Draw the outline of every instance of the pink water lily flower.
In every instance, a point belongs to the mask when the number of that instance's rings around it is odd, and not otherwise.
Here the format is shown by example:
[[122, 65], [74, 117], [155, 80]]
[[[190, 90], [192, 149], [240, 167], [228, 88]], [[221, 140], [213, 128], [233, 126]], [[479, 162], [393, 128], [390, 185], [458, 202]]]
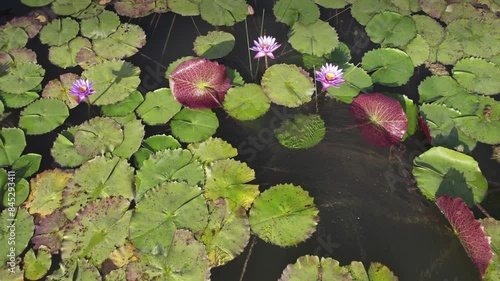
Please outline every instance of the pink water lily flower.
[[262, 57], [269, 57], [275, 60], [275, 56], [271, 53], [278, 49], [281, 45], [281, 44], [276, 43], [276, 39], [274, 37], [270, 36], [259, 36], [258, 41], [254, 41], [255, 46], [249, 49], [258, 53], [254, 56], [254, 60], [255, 59]]
[[95, 93], [95, 90], [92, 89], [93, 83], [94, 82], [90, 82], [86, 79], [77, 79], [72, 85], [70, 89], [70, 94], [74, 95], [74, 96], [78, 97], [78, 103], [79, 103], [90, 95]]
[[332, 86], [339, 89], [339, 85], [346, 81], [342, 78], [343, 74], [343, 73], [342, 69], [339, 69], [337, 65], [335, 65], [327, 63], [321, 67], [321, 71], [316, 71], [316, 76], [317, 74], [316, 80], [322, 83], [322, 90], [324, 91], [330, 87]]

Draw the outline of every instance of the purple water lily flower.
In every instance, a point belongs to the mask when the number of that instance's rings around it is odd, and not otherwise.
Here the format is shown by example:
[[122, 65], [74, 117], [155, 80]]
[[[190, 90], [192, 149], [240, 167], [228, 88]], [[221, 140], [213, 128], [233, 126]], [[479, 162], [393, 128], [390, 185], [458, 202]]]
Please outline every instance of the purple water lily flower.
[[254, 57], [254, 59], [262, 57], [269, 57], [273, 59], [275, 59], [275, 58], [272, 52], [273, 52], [281, 46], [281, 44], [276, 43], [276, 39], [274, 37], [270, 36], [260, 36], [257, 41], [254, 40], [255, 47], [250, 48], [250, 50], [258, 52]]
[[316, 76], [317, 74], [316, 80], [322, 83], [322, 90], [324, 91], [330, 87], [332, 86], [339, 89], [339, 85], [345, 81], [346, 80], [342, 79], [343, 73], [342, 69], [339, 69], [337, 65], [335, 65], [327, 63], [321, 67], [321, 71], [316, 71]]
[[90, 82], [86, 79], [77, 79], [72, 85], [70, 89], [70, 94], [71, 94], [78, 97], [78, 103], [79, 103], [90, 95], [95, 93], [95, 90], [92, 90], [93, 82]]

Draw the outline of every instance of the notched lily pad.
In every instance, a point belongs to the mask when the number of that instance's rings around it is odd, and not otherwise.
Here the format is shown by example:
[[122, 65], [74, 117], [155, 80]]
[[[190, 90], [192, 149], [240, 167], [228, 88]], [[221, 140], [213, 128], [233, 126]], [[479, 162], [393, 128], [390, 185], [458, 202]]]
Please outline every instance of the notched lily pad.
[[229, 90], [225, 98], [223, 105], [225, 111], [234, 118], [240, 120], [253, 120], [265, 114], [269, 110], [271, 102], [262, 89], [260, 85], [249, 83], [239, 87], [234, 87]]
[[193, 143], [189, 144], [187, 148], [193, 153], [194, 159], [196, 159], [204, 164], [208, 164], [214, 161], [236, 157], [238, 153], [237, 149], [227, 142], [219, 138], [212, 138], [212, 137], [200, 143]]
[[221, 31], [211, 31], [205, 36], [199, 36], [195, 39], [194, 44], [194, 51], [198, 56], [203, 57], [209, 59], [215, 59], [223, 57], [230, 53], [233, 48], [235, 44], [235, 39], [233, 35], [229, 33]]
[[118, 16], [114, 13], [110, 11], [105, 10], [97, 16], [86, 19], [81, 21], [81, 34], [86, 37], [90, 39], [100, 39], [105, 38], [117, 30], [117, 29], [120, 24], [120, 20]]
[[102, 155], [107, 152], [112, 152], [117, 146], [121, 144], [124, 138], [121, 125], [115, 121], [109, 118], [96, 117], [78, 126], [78, 127], [74, 135], [74, 145], [76, 150], [80, 155], [94, 157], [92, 156]]
[[16, 94], [22, 94], [31, 90], [38, 86], [42, 81], [45, 74], [45, 71], [40, 65], [32, 63], [23, 63], [10, 66], [6, 74], [0, 76], [0, 90], [7, 93]]
[[140, 26], [133, 24], [122, 23], [124, 24], [119, 25], [116, 31], [107, 37], [102, 39], [97, 39], [93, 40], [93, 49], [97, 55], [110, 60], [113, 59], [120, 59], [132, 56], [138, 52], [138, 50], [144, 46], [146, 42], [146, 35]]
[[153, 153], [161, 151], [166, 149], [170, 149], [175, 150], [173, 149], [181, 148], [181, 145], [174, 137], [165, 135], [154, 135], [149, 137], [143, 141], [141, 146], [135, 154], [134, 152], [134, 161], [137, 168], [141, 168], [144, 161], [150, 157]]
[[45, 26], [44, 26], [40, 32], [40, 41], [44, 44], [52, 46], [59, 46], [63, 44], [67, 43], [71, 40], [76, 37], [79, 31], [79, 23], [69, 17], [63, 18], [55, 19]]
[[362, 59], [362, 65], [365, 70], [369, 72], [374, 71], [371, 75], [373, 82], [388, 86], [401, 86], [407, 82], [413, 74], [414, 68], [412, 60], [405, 52], [398, 49], [390, 48], [381, 48], [366, 52]]
[[51, 151], [51, 155], [58, 164], [64, 167], [74, 167], [78, 166], [91, 159], [91, 156], [86, 156], [80, 155], [77, 151], [74, 146], [74, 136], [78, 129], [78, 127], [71, 127], [66, 130], [59, 133], [52, 147]]
[[280, 0], [275, 3], [273, 10], [277, 22], [282, 22], [290, 26], [294, 25], [294, 23], [299, 22], [305, 25], [311, 24], [315, 22], [319, 19], [320, 13], [318, 6], [311, 0], [303, 0], [299, 1], [289, 0]]
[[73, 173], [60, 170], [61, 169], [55, 169], [53, 170], [47, 170], [41, 173], [37, 174], [35, 178], [31, 179], [30, 186], [31, 186], [31, 190], [26, 206], [31, 214], [37, 214], [41, 217], [45, 217], [61, 207], [62, 194], [63, 190], [73, 174]]
[[305, 149], [310, 148], [318, 144], [324, 137], [326, 130], [324, 122], [318, 114], [309, 115], [297, 114], [293, 121], [287, 120], [278, 128], [274, 132], [280, 144], [288, 148], [295, 149]]
[[90, 48], [91, 44], [89, 40], [85, 38], [81, 37], [77, 37], [73, 39], [68, 43], [58, 46], [54, 46], [50, 47], [49, 52], [49, 58], [50, 62], [62, 68], [74, 67], [78, 65], [77, 58], [78, 53], [84, 48]]
[[386, 11], [374, 15], [366, 25], [366, 30], [367, 34], [373, 42], [381, 44], [383, 46], [398, 46], [400, 47], [405, 45], [416, 36], [417, 32], [415, 22], [411, 17], [402, 15], [398, 13]]
[[137, 107], [143, 103], [144, 99], [143, 94], [139, 91], [133, 91], [130, 95], [121, 101], [117, 103], [109, 105], [105, 105], [101, 107], [104, 115], [109, 117], [124, 116], [129, 114], [133, 112]]
[[138, 115], [146, 124], [151, 125], [159, 125], [167, 123], [171, 118], [181, 110], [182, 106], [174, 97], [170, 89], [166, 88], [161, 88], [146, 94], [144, 102], [136, 109]]
[[[136, 119], [135, 115], [130, 114], [131, 120], [119, 120], [121, 117], [115, 117], [114, 120], [118, 122], [122, 125], [123, 129], [124, 139], [122, 143], [113, 150], [112, 154], [120, 157], [124, 159], [129, 159], [140, 147], [145, 134], [144, 126], [140, 120]], [[127, 117], [122, 117], [124, 119]]]
[[297, 22], [293, 25], [292, 29], [289, 35], [289, 42], [293, 48], [300, 52], [300, 53], [321, 56], [331, 53], [339, 44], [338, 36], [336, 30], [330, 26], [328, 22], [318, 20], [313, 23], [308, 25]]
[[181, 141], [190, 143], [203, 141], [214, 135], [219, 125], [218, 119], [214, 112], [208, 109], [200, 110], [184, 108], [174, 116], [171, 122], [171, 126], [172, 134]]
[[4, 29], [0, 31], [0, 52], [5, 52], [17, 48], [21, 48], [25, 47], [28, 41], [29, 36], [25, 30], [19, 27], [15, 27], [11, 26]]
[[41, 95], [45, 98], [53, 98], [64, 101], [69, 108], [71, 109], [78, 106], [77, 97], [71, 94], [69, 90], [72, 86], [72, 85], [79, 77], [78, 75], [71, 73], [67, 73], [60, 75], [58, 79], [50, 80], [45, 86]]
[[218, 26], [224, 25], [231, 26], [238, 22], [243, 21], [246, 17], [248, 13], [248, 7], [246, 1], [242, 0], [220, 0], [216, 1], [210, 0], [200, 0], [200, 9], [201, 17], [206, 21], [213, 25]]
[[282, 64], [276, 64], [269, 67], [263, 75], [261, 84], [264, 92], [272, 102], [289, 107], [297, 107], [311, 100], [311, 97], [315, 90], [314, 84], [309, 74], [302, 69], [294, 65]]
[[22, 129], [16, 128], [2, 128], [0, 131], [0, 166], [9, 166], [13, 164], [21, 155], [26, 145], [25, 135]]
[[494, 95], [499, 93], [500, 86], [500, 82], [498, 78], [500, 75], [500, 67], [483, 59], [470, 58], [459, 60], [452, 71], [454, 77], [460, 85], [471, 91], [489, 95]]
[[71, 15], [81, 11], [88, 7], [91, 3], [91, 0], [80, 0], [76, 1], [70, 0], [56, 0], [52, 3], [51, 7], [54, 12], [58, 15]]
[[48, 248], [44, 246], [39, 248], [36, 255], [32, 248], [25, 255], [23, 260], [24, 264], [24, 276], [29, 280], [37, 280], [42, 278], [46, 275], [49, 270], [52, 263], [52, 257]]
[[20, 114], [19, 126], [27, 131], [25, 132], [30, 135], [37, 135], [44, 134], [53, 130], [64, 123], [69, 114], [68, 108], [64, 102], [56, 99], [40, 99], [27, 106]]

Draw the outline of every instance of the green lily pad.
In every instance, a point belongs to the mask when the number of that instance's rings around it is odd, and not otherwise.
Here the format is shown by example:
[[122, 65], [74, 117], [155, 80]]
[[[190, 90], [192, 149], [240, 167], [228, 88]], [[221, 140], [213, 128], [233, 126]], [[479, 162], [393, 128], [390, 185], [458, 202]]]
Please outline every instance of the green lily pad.
[[390, 48], [379, 48], [365, 53], [362, 59], [362, 65], [365, 70], [369, 72], [374, 71], [371, 76], [374, 83], [378, 83], [387, 86], [399, 86], [405, 84], [413, 74], [414, 69], [412, 60], [405, 52], [398, 49]]
[[24, 262], [24, 275], [26, 279], [31, 280], [38, 280], [42, 278], [46, 275], [50, 268], [52, 263], [52, 257], [48, 248], [44, 246], [39, 248], [37, 254], [31, 249], [26, 253], [23, 260]]
[[118, 16], [114, 13], [110, 11], [105, 10], [97, 16], [86, 19], [81, 21], [81, 34], [86, 37], [92, 39], [100, 39], [108, 37], [111, 34], [115, 32], [120, 24], [120, 20]]
[[351, 13], [354, 18], [362, 25], [366, 25], [373, 16], [378, 13], [384, 11], [389, 11], [398, 12], [398, 9], [388, 0], [356, 0], [351, 7]]
[[222, 266], [232, 260], [240, 254], [248, 243], [250, 236], [250, 227], [245, 209], [241, 207], [232, 210], [226, 200], [219, 199], [215, 201], [209, 201], [209, 214], [208, 224], [201, 236], [199, 240], [204, 243], [207, 250], [208, 258], [212, 267]]
[[369, 280], [378, 281], [397, 281], [399, 280], [389, 268], [382, 264], [377, 262], [373, 263], [371, 263], [369, 268], [367, 272], [368, 274]]
[[379, 43], [383, 46], [398, 46], [400, 47], [405, 45], [416, 36], [416, 25], [412, 17], [402, 15], [398, 13], [387, 11], [376, 14], [370, 19], [366, 25], [366, 30], [367, 34], [374, 43]]
[[151, 155], [148, 159], [144, 161], [139, 171], [137, 171], [135, 183], [136, 187], [136, 193], [135, 200], [139, 203], [145, 192], [158, 185], [166, 181], [184, 181], [191, 185], [203, 184], [205, 180], [205, 175], [201, 163], [193, 159], [193, 156], [189, 150], [179, 149], [172, 150], [166, 149]]
[[229, 54], [234, 47], [235, 43], [235, 39], [233, 35], [229, 33], [221, 31], [211, 31], [205, 36], [199, 36], [195, 39], [194, 44], [194, 51], [198, 56], [203, 57], [209, 59], [214, 59], [221, 58]]
[[127, 268], [127, 277], [129, 281], [143, 281], [145, 276], [151, 280], [166, 280], [170, 281], [179, 280], [209, 280], [210, 272], [209, 263], [204, 245], [196, 240], [191, 232], [186, 230], [176, 230], [172, 240], [167, 241], [170, 245], [168, 252], [164, 255], [154, 255], [142, 253], [138, 254], [138, 261], [132, 262]]
[[162, 1], [154, 0], [122, 0], [114, 2], [114, 8], [118, 14], [123, 16], [133, 18], [144, 17], [153, 13], [156, 7], [157, 3]]
[[52, 46], [59, 46], [63, 44], [67, 43], [77, 36], [79, 29], [79, 24], [74, 20], [70, 18], [60, 18], [52, 21], [42, 28], [40, 32], [40, 41], [44, 44]]
[[130, 205], [129, 200], [119, 197], [109, 197], [95, 200], [79, 211], [78, 216], [65, 228], [64, 233], [61, 251], [61, 258], [66, 261], [87, 258], [89, 263], [99, 267], [108, 257], [111, 252], [119, 245], [123, 245], [128, 235], [128, 231], [132, 211], [127, 211]]
[[40, 135], [51, 131], [63, 124], [66, 119], [69, 115], [69, 111], [68, 108], [64, 102], [56, 99], [40, 99], [27, 106], [20, 114], [19, 126], [24, 129], [28, 135]]
[[327, 88], [327, 92], [334, 97], [339, 100], [346, 103], [351, 103], [354, 97], [355, 97], [361, 92], [368, 92], [373, 84], [372, 79], [366, 72], [366, 71], [352, 64], [344, 64], [343, 75], [344, 83], [341, 83], [339, 88], [331, 87]]
[[500, 75], [500, 67], [483, 59], [471, 58], [466, 58], [458, 61], [452, 71], [454, 77], [460, 85], [470, 91], [481, 93], [481, 94], [492, 95], [499, 93], [500, 85], [500, 81], [498, 78]]
[[483, 116], [464, 116], [456, 118], [453, 120], [459, 129], [467, 136], [481, 142], [489, 144], [500, 144], [500, 106], [496, 106], [493, 110], [492, 116], [487, 119]]
[[41, 7], [49, 4], [55, 0], [21, 0], [22, 3], [28, 6], [33, 7]]
[[136, 110], [138, 115], [146, 124], [151, 125], [159, 125], [167, 123], [173, 117], [182, 109], [182, 105], [174, 99], [173, 95], [170, 89], [166, 88], [163, 88], [147, 93], [144, 101]]
[[230, 79], [232, 87], [233, 86], [242, 86], [246, 83], [245, 82], [243, 78], [240, 73], [236, 70], [228, 67], [226, 67], [226, 74], [229, 79]]
[[39, 170], [40, 165], [42, 158], [42, 156], [38, 154], [34, 153], [29, 153], [23, 155], [15, 161], [12, 165], [11, 169], [15, 171], [16, 173], [16, 177], [21, 178], [28, 178]]
[[310, 115], [296, 114], [293, 121], [289, 120], [284, 121], [282, 125], [274, 131], [279, 143], [286, 147], [293, 149], [306, 149], [314, 146], [320, 142], [324, 137], [326, 130], [324, 122], [319, 115], [314, 114]]
[[194, 56], [184, 56], [186, 57], [182, 57], [169, 64], [168, 68], [167, 69], [165, 74], [165, 78], [168, 80], [170, 75], [181, 63], [195, 58]]
[[275, 64], [268, 68], [264, 74], [261, 82], [264, 92], [272, 102], [289, 107], [297, 107], [311, 100], [311, 97], [315, 90], [315, 86], [310, 75], [302, 69], [294, 65], [282, 64]]
[[228, 90], [223, 103], [224, 110], [232, 117], [239, 120], [253, 120], [265, 114], [270, 109], [270, 100], [263, 91], [260, 85], [248, 83], [241, 87], [234, 87]]
[[88, 7], [91, 3], [91, 0], [81, 0], [77, 1], [69, 0], [56, 0], [52, 3], [51, 7], [54, 12], [58, 15], [71, 15], [81, 11]]
[[26, 46], [29, 37], [26, 31], [19, 27], [9, 27], [0, 31], [0, 52], [5, 52], [15, 48], [22, 48]]
[[173, 12], [179, 14], [183, 16], [196, 16], [200, 14], [199, 3], [202, 1], [198, 0], [171, 0], [169, 1], [168, 2], [168, 8]]
[[140, 69], [131, 64], [131, 63], [118, 60], [119, 61], [106, 61], [86, 69], [81, 75], [94, 83], [93, 88], [96, 92], [95, 94], [89, 96], [89, 100], [92, 104], [99, 105], [106, 105], [116, 103], [124, 99], [137, 89], [140, 83]]
[[71, 127], [64, 131], [59, 134], [54, 142], [53, 146], [51, 150], [51, 154], [55, 161], [60, 165], [64, 167], [76, 167], [91, 159], [91, 156], [85, 156], [79, 154], [74, 146], [74, 136], [78, 130], [78, 127]]
[[226, 159], [235, 157], [238, 153], [237, 149], [227, 142], [219, 138], [212, 138], [212, 137], [200, 143], [193, 143], [189, 144], [187, 148], [192, 152], [194, 158], [206, 165], [218, 160]]
[[313, 0], [303, 0], [299, 1], [289, 0], [278, 0], [273, 7], [273, 11], [277, 21], [282, 22], [292, 27], [296, 22], [300, 22], [304, 25], [308, 25], [314, 23], [319, 19], [320, 13], [318, 6], [314, 2]]
[[413, 11], [413, 13], [421, 11], [421, 6], [420, 8], [419, 0], [389, 0], [392, 5], [396, 7], [401, 14], [408, 15], [412, 13]]
[[113, 150], [112, 154], [120, 157], [124, 159], [128, 159], [138, 150], [141, 145], [145, 132], [144, 126], [141, 121], [136, 119], [134, 114], [132, 116], [132, 120], [128, 121], [124, 121], [114, 120], [120, 123], [123, 127], [123, 131], [124, 137], [123, 142]]
[[176, 230], [179, 229], [188, 229], [194, 232], [201, 232], [205, 229], [208, 219], [208, 209], [200, 188], [196, 186], [191, 186], [187, 183], [165, 182], [158, 186], [147, 191], [142, 199], [138, 202], [131, 220], [130, 227], [130, 238], [135, 247], [144, 252], [156, 255], [163, 255], [167, 254]]
[[69, 90], [72, 86], [72, 85], [79, 77], [78, 75], [71, 73], [66, 73], [59, 76], [59, 79], [55, 79], [48, 82], [45, 86], [42, 93], [42, 97], [47, 98], [53, 98], [64, 101], [69, 108], [71, 109], [78, 106], [77, 97], [71, 94]]
[[[33, 233], [34, 228], [33, 219], [25, 209], [8, 208], [3, 210], [0, 214], [0, 242], [3, 245], [11, 245], [8, 243], [10, 236], [11, 229], [15, 234], [15, 244], [14, 259], [23, 252], [28, 244]], [[0, 248], [0, 264], [5, 265], [10, 259], [10, 247], [4, 246]], [[15, 222], [15, 229], [9, 228], [12, 222]]]
[[106, 38], [93, 40], [93, 49], [97, 55], [109, 60], [116, 59], [120, 59], [131, 56], [137, 53], [139, 49], [143, 47], [146, 43], [146, 37], [145, 33], [139, 25], [124, 23], [118, 26], [117, 30]]
[[293, 26], [288, 40], [293, 48], [301, 53], [306, 54], [321, 56], [331, 53], [339, 44], [338, 36], [336, 30], [326, 22], [318, 20], [313, 23], [308, 25], [304, 25], [297, 21]]
[[37, 176], [30, 181], [31, 191], [26, 206], [29, 210], [29, 214], [37, 214], [41, 217], [44, 217], [52, 213], [56, 210], [61, 208], [62, 194], [63, 190], [66, 186], [67, 182], [71, 179], [73, 173], [60, 170], [61, 169], [55, 169], [53, 170], [46, 170], [36, 175]]
[[212, 111], [207, 109], [203, 110], [199, 110], [184, 108], [174, 116], [171, 122], [171, 129], [173, 135], [183, 142], [199, 142], [207, 139], [215, 133], [219, 125], [218, 118]]
[[77, 18], [83, 20], [97, 17], [105, 11], [105, 7], [107, 6], [99, 4], [98, 2], [92, 1], [90, 5], [84, 9], [76, 13], [71, 15], [73, 18]]
[[345, 0], [315, 0], [315, 3], [322, 6], [326, 8], [337, 9], [343, 8], [349, 4], [349, 1]]
[[77, 37], [73, 39], [68, 43], [58, 46], [54, 46], [50, 47], [49, 52], [49, 59], [51, 63], [56, 65], [62, 68], [74, 67], [78, 65], [77, 60], [77, 55], [82, 48], [91, 48], [92, 45], [88, 39], [81, 37]]
[[77, 54], [76, 58], [77, 64], [85, 70], [95, 65], [97, 65], [107, 60], [103, 58], [95, 54], [95, 53], [92, 49], [88, 48], [82, 48]]
[[248, 7], [246, 1], [242, 0], [220, 0], [216, 1], [210, 0], [200, 0], [200, 10], [201, 16], [204, 20], [213, 25], [218, 26], [226, 25], [227, 26], [231, 26], [238, 22], [242, 21], [246, 18], [248, 11]]
[[[339, 41], [339, 45], [329, 54], [324, 56], [327, 62], [339, 65], [349, 64], [348, 63], [352, 58], [350, 48], [344, 43]], [[324, 64], [317, 64], [318, 67]]]
[[5, 166], [9, 166], [13, 164], [21, 155], [23, 151], [26, 146], [26, 142], [25, 137], [23, 130], [16, 128], [2, 128], [0, 131], [0, 167]]
[[53, 272], [51, 275], [47, 276], [47, 281], [101, 281], [102, 279], [98, 269], [93, 265], [89, 264], [89, 262], [85, 259], [73, 259], [68, 261], [64, 261], [59, 264], [59, 269]]
[[216, 200], [219, 198], [226, 198], [233, 207], [241, 206], [246, 209], [250, 208], [252, 203], [259, 193], [258, 185], [247, 183], [255, 179], [255, 172], [244, 163], [231, 159], [222, 159], [214, 162], [206, 168], [207, 179], [204, 188], [204, 194], [207, 199]]
[[473, 56], [478, 56], [488, 58], [497, 54], [500, 50], [498, 46], [500, 43], [500, 39], [496, 32], [500, 27], [497, 16], [493, 19], [483, 19], [479, 20], [469, 19], [459, 19], [449, 23], [446, 29], [449, 36], [459, 41], [463, 47], [464, 53]]
[[482, 201], [486, 194], [488, 187], [487, 181], [482, 174], [477, 162], [472, 157], [450, 149], [442, 147], [434, 147], [414, 159], [414, 163], [413, 174], [417, 181], [418, 186], [424, 196], [431, 200], [445, 194], [454, 197], [460, 197], [471, 207]]
[[112, 119], [103, 117], [96, 117], [78, 126], [78, 128], [74, 135], [74, 145], [76, 150], [80, 155], [94, 157], [92, 156], [102, 155], [107, 152], [111, 152], [123, 142], [124, 137], [121, 125]]
[[0, 92], [0, 98], [3, 102], [7, 108], [21, 108], [26, 106], [31, 103], [35, 100], [39, 98], [39, 97], [38, 93], [34, 92], [27, 92], [19, 94], [13, 94]]
[[421, 113], [424, 120], [427, 124], [430, 130], [430, 133], [432, 137], [432, 144], [435, 146], [443, 146], [448, 148], [460, 150], [466, 153], [470, 153], [474, 148], [477, 142], [473, 139], [468, 137], [455, 126], [454, 119], [460, 116], [460, 112], [442, 105], [432, 103], [434, 104], [424, 104], [420, 106]]
[[137, 168], [141, 168], [144, 161], [150, 157], [154, 153], [162, 150], [169, 149], [173, 150], [181, 147], [181, 145], [174, 137], [165, 135], [154, 135], [144, 140], [141, 146], [135, 154], [134, 152], [134, 161]]
[[436, 60], [444, 64], [453, 65], [460, 59], [464, 56], [463, 48], [461, 43], [456, 39], [447, 34], [444, 40], [440, 45], [436, 47], [435, 52], [435, 60]]
[[446, 9], [447, 5], [447, 1], [445, 0], [428, 0], [426, 1], [419, 1], [423, 11], [430, 16], [434, 18], [440, 18], [443, 13]]
[[441, 44], [445, 38], [445, 31], [442, 25], [432, 18], [428, 16], [424, 15], [413, 15], [412, 17], [416, 25], [417, 32], [431, 47], [435, 47]]
[[430, 76], [420, 83], [418, 87], [419, 97], [419, 102], [430, 102], [442, 97], [447, 97], [451, 96], [456, 95], [468, 94], [468, 92], [458, 84], [456, 80], [449, 76]]
[[315, 206], [313, 198], [309, 196], [308, 192], [304, 190], [299, 186], [295, 186], [291, 184], [281, 184], [272, 187], [265, 191], [255, 200], [250, 212], [249, 219], [252, 231], [260, 238], [267, 242], [283, 247], [290, 246], [294, 246], [310, 237], [315, 232], [317, 223], [319, 219], [318, 215], [319, 211]]
[[26, 179], [21, 178], [20, 180], [16, 180], [15, 187], [15, 197], [14, 201], [10, 201], [12, 197], [9, 197], [9, 192], [5, 192], [3, 195], [2, 205], [5, 207], [17, 207], [24, 203], [30, 192], [30, 189], [29, 184], [26, 180]]
[[429, 59], [430, 55], [430, 49], [429, 45], [425, 39], [419, 34], [417, 34], [416, 37], [411, 40], [407, 45], [403, 47], [403, 51], [405, 51], [410, 57], [415, 67], [422, 65], [423, 63]]
[[353, 279], [345, 267], [341, 267], [339, 261], [329, 258], [320, 258], [316, 256], [305, 255], [307, 256], [302, 256], [297, 259], [296, 263], [288, 265], [283, 272], [279, 281], [288, 281], [311, 280], [329, 280], [344, 281], [359, 280], [357, 279]]
[[45, 74], [45, 71], [40, 65], [31, 63], [25, 64], [16, 64], [11, 66], [8, 70], [7, 74], [0, 76], [0, 90], [7, 93], [16, 94], [21, 94], [31, 90], [38, 86], [42, 81]]
[[36, 54], [33, 50], [26, 48], [15, 48], [17, 49], [12, 49], [5, 53], [0, 54], [0, 64], [10, 65], [11, 64], [32, 63], [37, 63], [37, 58]]
[[110, 117], [123, 116], [127, 115], [131, 113], [144, 101], [144, 97], [140, 91], [133, 91], [130, 95], [121, 101], [115, 104], [105, 105], [101, 107], [104, 115]]

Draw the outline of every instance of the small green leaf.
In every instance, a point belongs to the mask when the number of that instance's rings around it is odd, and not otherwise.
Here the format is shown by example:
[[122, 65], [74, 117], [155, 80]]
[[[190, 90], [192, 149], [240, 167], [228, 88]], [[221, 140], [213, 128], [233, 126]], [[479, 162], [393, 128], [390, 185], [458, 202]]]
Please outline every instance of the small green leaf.
[[16, 128], [2, 128], [0, 131], [0, 166], [9, 166], [13, 164], [21, 155], [23, 151], [26, 146], [26, 142], [25, 137], [23, 130]]
[[320, 13], [319, 8], [315, 4], [313, 0], [303, 0], [299, 1], [289, 0], [278, 0], [273, 7], [273, 11], [277, 21], [282, 22], [290, 26], [292, 26], [297, 22], [307, 25], [311, 24], [315, 22], [319, 19]]
[[173, 117], [181, 110], [182, 106], [180, 103], [175, 100], [170, 89], [166, 88], [161, 88], [154, 91], [147, 93], [144, 101], [136, 110], [139, 117], [148, 125], [159, 125], [167, 123]]
[[19, 158], [13, 163], [11, 168], [16, 172], [16, 177], [24, 178], [28, 178], [29, 177], [38, 171], [42, 158], [42, 156], [38, 154], [34, 153], [29, 153], [24, 155], [23, 155]]
[[116, 120], [119, 118], [115, 118], [115, 121], [119, 122], [123, 126], [123, 130], [124, 138], [122, 143], [113, 150], [112, 154], [120, 157], [124, 159], [128, 159], [138, 150], [141, 145], [145, 132], [144, 126], [141, 121], [136, 119], [135, 115], [131, 115], [133, 119], [129, 121], [124, 121]]
[[203, 57], [209, 59], [214, 59], [221, 58], [225, 56], [230, 53], [233, 48], [235, 44], [235, 39], [233, 35], [229, 33], [221, 31], [211, 31], [205, 36], [199, 36], [195, 39], [194, 44], [194, 51], [198, 56]]
[[345, 82], [340, 84], [340, 88], [330, 87], [327, 90], [328, 93], [336, 98], [341, 101], [347, 103], [351, 103], [353, 98], [357, 96], [361, 92], [368, 92], [373, 84], [372, 79], [363, 69], [349, 63], [343, 66], [343, 78]]
[[62, 207], [61, 203], [63, 190], [73, 174], [73, 173], [60, 170], [61, 169], [55, 169], [53, 170], [46, 170], [36, 175], [36, 178], [31, 179], [30, 186], [31, 184], [31, 192], [26, 206], [29, 210], [30, 214], [37, 214], [42, 217], [44, 217], [52, 213], [56, 210]]
[[322, 140], [326, 131], [325, 124], [319, 115], [314, 114], [310, 115], [296, 114], [293, 121], [289, 120], [284, 121], [282, 125], [274, 131], [279, 143], [288, 148], [295, 149], [306, 149], [314, 146]]
[[196, 159], [204, 164], [208, 164], [214, 161], [236, 157], [238, 153], [237, 149], [232, 146], [227, 142], [219, 138], [211, 138], [199, 143], [193, 143], [189, 144], [187, 148], [193, 153], [194, 159]]
[[106, 38], [93, 40], [93, 49], [97, 55], [109, 60], [129, 57], [137, 53], [139, 49], [143, 47], [146, 43], [146, 37], [145, 33], [139, 25], [123, 23], [117, 29], [117, 30]]
[[282, 64], [276, 64], [269, 67], [263, 75], [261, 84], [265, 94], [267, 95], [272, 102], [289, 107], [297, 107], [310, 101], [311, 97], [315, 90], [314, 84], [309, 74], [302, 69], [294, 65]]
[[362, 59], [362, 65], [365, 70], [369, 72], [374, 71], [371, 76], [374, 83], [378, 83], [387, 86], [399, 86], [405, 84], [413, 74], [414, 69], [412, 60], [405, 52], [398, 49], [390, 48], [379, 48], [365, 53]]
[[304, 25], [297, 21], [293, 26], [288, 40], [292, 47], [301, 53], [318, 56], [322, 56], [331, 53], [339, 44], [337, 32], [334, 28], [330, 26], [328, 22], [318, 20], [313, 23], [308, 25]]
[[376, 43], [379, 43], [383, 46], [396, 46], [400, 47], [405, 45], [416, 36], [416, 26], [414, 21], [411, 17], [402, 15], [398, 13], [387, 11], [374, 15], [366, 25], [366, 31], [371, 40]]
[[241, 87], [234, 87], [229, 90], [226, 95], [223, 104], [224, 110], [232, 117], [239, 120], [253, 120], [265, 114], [270, 109], [270, 101], [263, 91], [260, 85], [248, 83]]
[[201, 17], [206, 21], [213, 25], [218, 26], [224, 25], [231, 26], [238, 22], [242, 21], [246, 18], [248, 11], [248, 7], [245, 0], [219, 0], [215, 1], [211, 0], [200, 0], [200, 7]]
[[71, 127], [64, 131], [59, 134], [54, 142], [53, 146], [51, 150], [51, 154], [55, 161], [60, 165], [64, 167], [76, 167], [91, 159], [91, 156], [84, 156], [79, 154], [74, 146], [74, 134], [78, 131], [78, 127]]
[[127, 115], [131, 113], [144, 101], [144, 97], [140, 91], [133, 91], [129, 96], [119, 102], [115, 103], [116, 104], [105, 105], [101, 107], [104, 115], [110, 117], [123, 116]]
[[371, 263], [369, 268], [368, 270], [368, 274], [370, 281], [398, 281], [399, 279], [394, 274], [391, 270], [381, 263], [375, 262], [376, 263]]
[[313, 198], [309, 196], [308, 192], [303, 190], [300, 186], [296, 186], [289, 184], [280, 184], [272, 187], [265, 191], [255, 200], [250, 212], [249, 218], [252, 231], [265, 241], [282, 247], [289, 246], [294, 246], [310, 237], [315, 231], [319, 217], [317, 216], [319, 211], [315, 206]]
[[81, 0], [77, 1], [69, 0], [56, 0], [52, 3], [51, 7], [54, 12], [58, 15], [71, 15], [81, 11], [88, 7], [91, 3], [91, 0]]
[[40, 32], [40, 39], [42, 43], [52, 46], [59, 46], [63, 44], [67, 43], [77, 36], [79, 29], [79, 24], [74, 20], [68, 17], [64, 18], [55, 19], [45, 26], [44, 26]]
[[500, 85], [500, 80], [497, 78], [500, 77], [500, 67], [483, 59], [470, 58], [459, 60], [452, 71], [454, 77], [460, 85], [470, 91], [488, 95], [494, 95], [499, 93]]
[[171, 129], [173, 135], [183, 142], [199, 142], [207, 139], [215, 133], [219, 125], [218, 118], [212, 111], [207, 109], [203, 110], [197, 110], [186, 108], [184, 108], [174, 116], [171, 122]]
[[64, 123], [69, 114], [68, 108], [64, 102], [56, 99], [40, 99], [27, 106], [20, 114], [19, 126], [24, 129], [28, 135], [37, 135], [44, 134], [53, 130]]
[[24, 262], [24, 276], [29, 280], [38, 280], [42, 278], [46, 275], [49, 270], [52, 263], [52, 257], [48, 248], [44, 246], [39, 248], [36, 257], [32, 248], [25, 255], [23, 260]]
[[12, 193], [7, 192], [3, 194], [3, 198], [2, 205], [6, 207], [12, 207], [12, 204], [14, 204], [14, 207], [17, 207], [24, 203], [24, 202], [28, 197], [30, 190], [29, 183], [23, 178], [22, 178], [16, 182], [15, 187], [15, 198], [13, 203], [12, 200], [12, 196], [11, 198]]
[[120, 24], [120, 20], [118, 16], [114, 13], [110, 11], [105, 10], [97, 16], [86, 19], [81, 21], [81, 34], [86, 37], [90, 39], [100, 39], [105, 38], [117, 30], [117, 29]]
[[25, 64], [17, 64], [10, 66], [6, 75], [0, 76], [0, 90], [7, 93], [16, 94], [21, 94], [31, 90], [38, 86], [42, 81], [45, 74], [45, 71], [40, 65], [31, 63]]

